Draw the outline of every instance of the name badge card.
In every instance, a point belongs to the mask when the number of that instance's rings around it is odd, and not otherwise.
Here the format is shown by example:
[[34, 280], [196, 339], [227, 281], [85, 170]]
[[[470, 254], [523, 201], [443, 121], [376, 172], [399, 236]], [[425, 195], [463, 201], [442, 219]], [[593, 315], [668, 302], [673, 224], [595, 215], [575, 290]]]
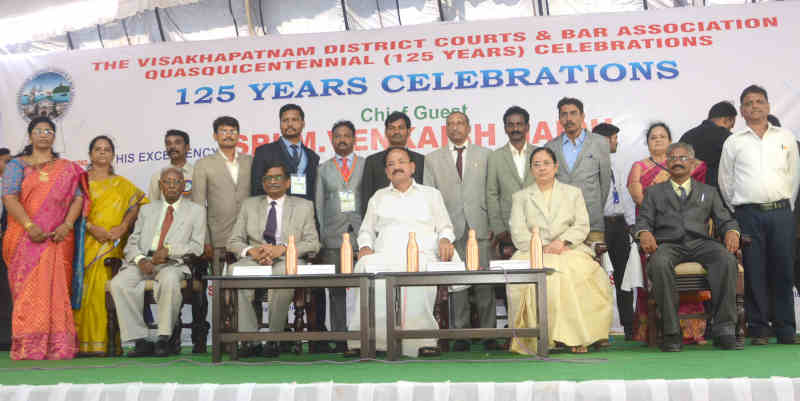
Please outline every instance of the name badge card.
[[245, 266], [239, 265], [241, 266], [233, 266], [233, 276], [259, 276], [257, 277], [272, 276], [272, 266], [252, 265]]
[[291, 194], [296, 195], [306, 195], [307, 193], [306, 176], [304, 175], [293, 174], [291, 177]]
[[351, 190], [345, 190], [339, 191], [340, 205], [340, 212], [356, 212], [355, 203], [355, 193]]

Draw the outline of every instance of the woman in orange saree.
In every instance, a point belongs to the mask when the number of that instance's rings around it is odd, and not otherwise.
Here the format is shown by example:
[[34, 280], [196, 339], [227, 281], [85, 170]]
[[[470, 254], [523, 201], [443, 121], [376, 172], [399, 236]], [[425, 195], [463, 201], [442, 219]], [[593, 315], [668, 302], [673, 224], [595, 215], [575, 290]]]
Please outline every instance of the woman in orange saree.
[[30, 143], [20, 155], [9, 162], [3, 176], [3, 202], [8, 211], [8, 227], [4, 236], [3, 249], [13, 302], [11, 359], [69, 359], [74, 357], [77, 351], [76, 335], [69, 291], [71, 282], [74, 239], [72, 228], [80, 213], [83, 199], [78, 188], [79, 176], [83, 170], [75, 163], [61, 158], [51, 149], [55, 136], [55, 124], [45, 116], [32, 119], [28, 127]]

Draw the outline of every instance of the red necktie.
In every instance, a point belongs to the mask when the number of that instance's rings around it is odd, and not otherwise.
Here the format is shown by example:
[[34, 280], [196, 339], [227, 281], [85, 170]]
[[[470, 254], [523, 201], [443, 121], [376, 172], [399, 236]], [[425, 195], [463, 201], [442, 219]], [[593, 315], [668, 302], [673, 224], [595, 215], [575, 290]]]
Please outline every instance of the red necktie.
[[346, 158], [342, 158], [342, 165], [343, 165], [342, 169], [342, 173], [345, 178], [348, 178], [350, 175], [350, 169], [348, 165], [348, 159]]
[[463, 152], [465, 149], [465, 147], [456, 147], [455, 149], [458, 153], [456, 162], [456, 166], [458, 174], [460, 179], [464, 179], [462, 178], [463, 166], [462, 168], [463, 162]]
[[173, 216], [174, 208], [170, 205], [167, 210], [165, 217], [162, 223], [161, 233], [158, 245], [157, 250], [162, 248], [165, 240], [165, 238], [173, 221]]

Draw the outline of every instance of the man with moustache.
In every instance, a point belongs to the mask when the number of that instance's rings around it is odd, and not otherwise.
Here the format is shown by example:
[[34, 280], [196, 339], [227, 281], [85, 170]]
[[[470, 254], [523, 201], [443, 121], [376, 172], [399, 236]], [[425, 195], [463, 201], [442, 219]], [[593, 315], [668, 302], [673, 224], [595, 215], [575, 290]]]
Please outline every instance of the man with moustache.
[[[672, 178], [668, 181], [650, 186], [646, 190], [634, 230], [644, 252], [650, 254], [647, 264], [647, 274], [653, 286], [652, 292], [662, 319], [664, 339], [661, 349], [665, 352], [680, 352], [683, 338], [677, 313], [679, 300], [675, 285], [675, 265], [686, 262], [698, 262], [707, 270], [706, 277], [712, 292], [712, 333], [715, 346], [728, 350], [735, 349], [737, 262], [733, 254], [739, 249], [740, 237], [739, 227], [726, 208], [715, 188], [692, 179], [690, 166], [694, 165], [694, 152], [692, 146], [678, 141], [667, 148], [667, 164]], [[717, 232], [724, 235], [724, 245], [709, 236], [707, 225], [709, 218], [713, 218]]]
[[[466, 260], [466, 245], [469, 229], [475, 229], [479, 250], [479, 266], [487, 269], [489, 262], [489, 238], [488, 217], [486, 205], [486, 183], [488, 159], [491, 151], [483, 147], [469, 143], [469, 136], [471, 129], [468, 116], [462, 112], [454, 112], [446, 118], [446, 131], [450, 144], [425, 156], [424, 185], [438, 189], [441, 193], [455, 231], [455, 248], [461, 259]], [[466, 328], [471, 327], [468, 291], [474, 291], [480, 328], [496, 328], [496, 311], [493, 287], [489, 285], [476, 285], [469, 289], [456, 286], [450, 296], [454, 314], [452, 318], [454, 328]], [[458, 340], [454, 346], [454, 351], [467, 351], [470, 347], [470, 341]], [[496, 341], [487, 339], [483, 344], [487, 350], [496, 350]]]
[[737, 112], [733, 104], [727, 101], [721, 101], [712, 106], [708, 113], [708, 119], [703, 121], [700, 125], [684, 133], [679, 141], [692, 145], [695, 150], [697, 159], [705, 162], [708, 169], [706, 176], [706, 183], [717, 188], [718, 169], [723, 146], [724, 143], [731, 134], [730, 130], [733, 128], [737, 116]]
[[533, 148], [527, 141], [530, 115], [526, 110], [518, 106], [512, 106], [506, 110], [503, 116], [504, 129], [509, 139], [508, 144], [492, 152], [488, 159], [488, 168], [486, 190], [486, 200], [490, 234], [492, 241], [492, 248], [500, 247], [500, 257], [505, 258], [511, 257], [509, 252], [505, 257], [502, 248], [513, 248], [510, 235], [509, 224], [512, 202], [512, 194], [532, 184], [534, 180], [527, 167]]
[[[614, 284], [616, 288], [617, 307], [621, 323], [623, 327], [626, 341], [633, 341], [633, 293], [629, 291], [623, 291], [621, 287], [630, 251], [629, 234], [628, 227], [635, 225], [635, 214], [634, 203], [625, 185], [625, 179], [616, 180], [616, 177], [624, 177], [624, 175], [615, 174], [613, 170], [614, 163], [612, 159], [611, 189], [604, 207], [605, 241], [608, 246], [608, 251], [613, 269]], [[613, 155], [617, 154], [619, 128], [613, 124], [601, 123], [593, 128], [592, 132], [608, 139], [610, 152]]]
[[298, 196], [314, 202], [315, 193], [314, 188], [320, 157], [302, 142], [302, 135], [305, 125], [305, 114], [301, 107], [295, 104], [286, 104], [280, 108], [279, 114], [281, 138], [276, 141], [259, 146], [255, 151], [251, 171], [251, 196], [265, 195], [261, 179], [266, 171], [266, 162], [271, 161], [279, 161], [288, 167], [291, 185], [289, 195]]
[[585, 118], [583, 104], [579, 99], [565, 97], [560, 100], [557, 105], [559, 121], [564, 130], [562, 134], [551, 140], [545, 145], [556, 153], [559, 166], [556, 177], [560, 182], [581, 188], [590, 218], [590, 232], [586, 242], [590, 245], [604, 240], [604, 219], [603, 208], [608, 197], [611, 184], [611, 171], [609, 147], [608, 141], [600, 135], [589, 132], [582, 127]]
[[[370, 199], [376, 191], [389, 185], [389, 180], [386, 176], [384, 163], [388, 149], [374, 154], [367, 157], [365, 162], [364, 175], [362, 179], [360, 198], [360, 204], [362, 217], [366, 212], [367, 206]], [[388, 140], [390, 147], [400, 147], [407, 148], [411, 125], [410, 118], [404, 113], [397, 111], [390, 113], [385, 122], [385, 135]], [[416, 167], [414, 174], [414, 180], [419, 183], [423, 181], [424, 165], [424, 155], [409, 150], [410, 156]]]
[[[730, 136], [724, 143], [719, 168], [718, 185], [726, 203], [735, 210], [735, 215], [744, 235], [749, 235], [753, 242], [742, 250], [745, 281], [745, 307], [747, 312], [748, 330], [752, 345], [767, 345], [771, 325], [780, 344], [796, 344], [796, 327], [792, 286], [793, 270], [794, 219], [792, 213], [800, 182], [798, 159], [798, 147], [793, 134], [786, 129], [777, 127], [768, 122], [770, 107], [766, 90], [754, 84], [744, 89], [740, 97], [740, 112], [747, 125], [745, 129]], [[774, 313], [770, 317], [770, 306]]]
[[[358, 196], [364, 171], [364, 160], [353, 152], [355, 141], [355, 128], [351, 121], [338, 121], [333, 125], [331, 139], [335, 156], [320, 165], [316, 183], [316, 215], [320, 225], [320, 238], [323, 247], [320, 253], [320, 262], [324, 264], [335, 264], [337, 273], [341, 273], [340, 250], [342, 243], [342, 233], [350, 233], [351, 249], [358, 249], [356, 239], [362, 220], [361, 209]], [[346, 331], [346, 289], [333, 287], [330, 291], [330, 309], [332, 331]], [[335, 352], [345, 352], [345, 341], [336, 344]]]
[[[358, 273], [405, 272], [407, 259], [406, 246], [410, 232], [415, 233], [419, 249], [419, 271], [426, 271], [428, 264], [438, 260], [449, 261], [454, 257], [453, 241], [455, 237], [442, 195], [437, 189], [416, 183], [414, 179], [415, 165], [411, 158], [410, 151], [403, 147], [391, 147], [387, 150], [384, 170], [391, 184], [379, 190], [371, 198], [358, 235], [359, 259], [354, 271]], [[436, 287], [412, 287], [402, 289], [401, 318], [405, 329], [435, 330], [439, 327], [433, 315]], [[386, 297], [384, 280], [375, 280], [375, 304], [376, 350], [387, 350], [386, 328]], [[440, 354], [435, 339], [403, 340], [402, 351], [405, 356], [435, 356]], [[357, 310], [348, 317], [348, 330], [360, 330], [360, 314]], [[353, 302], [357, 306], [360, 295], [358, 289], [350, 289], [354, 296]], [[359, 341], [348, 341], [351, 351], [359, 347]]]
[[228, 116], [221, 116], [212, 123], [213, 137], [220, 149], [216, 152], [197, 161], [194, 171], [194, 189], [192, 193], [192, 201], [207, 208], [207, 219], [208, 227], [204, 253], [209, 256], [213, 255], [212, 269], [215, 274], [221, 274], [221, 261], [225, 254], [225, 249], [239, 211], [243, 202], [248, 196], [250, 192], [252, 156], [239, 153], [236, 148], [239, 141], [239, 123], [235, 118]]
[[[187, 198], [191, 197], [193, 185], [193, 165], [187, 161], [187, 154], [190, 148], [190, 140], [188, 134], [183, 131], [175, 129], [169, 129], [164, 136], [166, 152], [170, 160], [170, 166], [181, 169], [185, 177], [186, 187], [183, 191], [183, 196]], [[151, 177], [148, 192], [148, 196], [151, 201], [162, 199], [159, 185], [160, 175], [160, 171], [155, 173]]]

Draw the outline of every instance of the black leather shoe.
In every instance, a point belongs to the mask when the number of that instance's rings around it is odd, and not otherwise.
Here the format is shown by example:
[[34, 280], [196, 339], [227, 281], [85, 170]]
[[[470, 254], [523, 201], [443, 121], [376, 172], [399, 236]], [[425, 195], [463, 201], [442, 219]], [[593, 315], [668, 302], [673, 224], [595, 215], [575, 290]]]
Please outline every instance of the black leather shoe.
[[336, 342], [335, 345], [335, 347], [333, 351], [333, 353], [343, 353], [348, 350], [347, 343], [343, 341], [340, 342]]
[[457, 340], [454, 345], [453, 347], [453, 351], [456, 352], [460, 352], [469, 351], [471, 347], [471, 345], [469, 341], [463, 340]]
[[261, 356], [269, 358], [279, 357], [280, 353], [277, 343], [270, 341], [265, 344], [261, 353]]
[[777, 337], [777, 340], [778, 344], [782, 344], [787, 345], [796, 344], [800, 343], [797, 338], [796, 336], [779, 336], [781, 337]]
[[154, 353], [154, 345], [152, 342], [145, 340], [141, 339], [136, 341], [134, 349], [128, 352], [127, 355], [129, 357], [141, 357], [152, 356]]
[[721, 335], [713, 338], [713, 345], [718, 348], [725, 350], [732, 350], [736, 349], [736, 337], [733, 335]]
[[441, 355], [441, 350], [437, 347], [421, 347], [418, 351], [418, 357], [437, 357]]
[[309, 352], [313, 354], [329, 353], [333, 353], [333, 350], [328, 342], [324, 341], [313, 341], [315, 342], [310, 342], [309, 347]]
[[769, 337], [755, 337], [751, 338], [751, 345], [756, 346], [763, 345], [767, 345], [769, 341]]
[[485, 340], [483, 343], [485, 352], [486, 351], [494, 351], [502, 349], [502, 347], [500, 347], [495, 339], [488, 339], [490, 340]]
[[634, 332], [632, 327], [625, 327], [624, 330], [625, 341], [633, 341], [634, 339]]
[[207, 353], [207, 347], [205, 343], [198, 343], [193, 345], [192, 349], [192, 353], [195, 354], [203, 354]]
[[170, 347], [167, 341], [165, 340], [158, 340], [155, 345], [153, 355], [159, 357], [166, 357], [170, 355]]
[[237, 352], [239, 358], [246, 358], [250, 357], [259, 356], [263, 353], [263, 345], [259, 342], [254, 343], [241, 343]]
[[342, 356], [346, 358], [353, 358], [360, 357], [361, 355], [361, 351], [358, 347], [353, 349], [349, 349], [343, 352]]
[[662, 352], [680, 352], [682, 349], [682, 334], [677, 334], [675, 335], [665, 335], [661, 348]]

